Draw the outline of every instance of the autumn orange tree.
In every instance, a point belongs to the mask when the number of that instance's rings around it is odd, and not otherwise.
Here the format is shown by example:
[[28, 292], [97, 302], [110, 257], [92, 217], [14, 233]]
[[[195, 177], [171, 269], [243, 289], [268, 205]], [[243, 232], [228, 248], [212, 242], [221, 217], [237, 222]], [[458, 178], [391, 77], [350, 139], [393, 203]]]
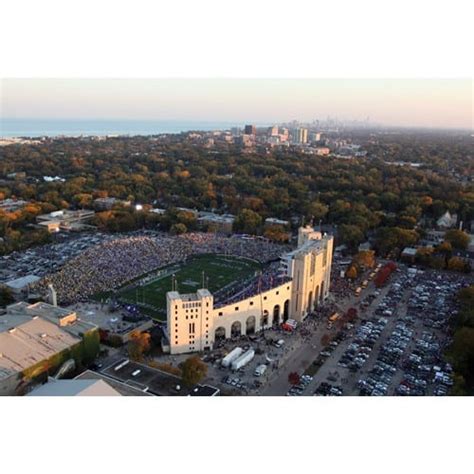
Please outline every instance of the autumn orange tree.
[[130, 358], [134, 360], [141, 360], [144, 354], [150, 350], [151, 342], [151, 337], [149, 333], [137, 331], [133, 331], [130, 335], [127, 347], [128, 353]]
[[276, 226], [270, 226], [265, 230], [264, 235], [267, 238], [272, 241], [277, 242], [288, 242], [290, 237], [290, 234], [286, 231], [285, 231], [283, 227], [279, 225], [274, 225]]
[[345, 274], [346, 278], [348, 278], [354, 280], [357, 278], [358, 274], [358, 273], [357, 269], [355, 265], [351, 265], [346, 271]]

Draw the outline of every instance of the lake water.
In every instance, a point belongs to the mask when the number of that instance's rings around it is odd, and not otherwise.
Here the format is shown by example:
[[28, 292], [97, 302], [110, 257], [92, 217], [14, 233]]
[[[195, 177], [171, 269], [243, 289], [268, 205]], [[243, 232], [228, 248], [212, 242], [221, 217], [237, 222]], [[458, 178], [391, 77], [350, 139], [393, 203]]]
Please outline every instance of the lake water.
[[120, 135], [149, 135], [165, 133], [178, 133], [191, 130], [207, 131], [212, 130], [225, 130], [235, 126], [243, 127], [243, 124], [226, 122], [215, 122], [147, 120], [104, 120], [40, 119], [2, 119], [0, 121], [0, 137], [30, 137], [53, 136], [68, 136], [91, 135], [98, 136], [119, 134]]

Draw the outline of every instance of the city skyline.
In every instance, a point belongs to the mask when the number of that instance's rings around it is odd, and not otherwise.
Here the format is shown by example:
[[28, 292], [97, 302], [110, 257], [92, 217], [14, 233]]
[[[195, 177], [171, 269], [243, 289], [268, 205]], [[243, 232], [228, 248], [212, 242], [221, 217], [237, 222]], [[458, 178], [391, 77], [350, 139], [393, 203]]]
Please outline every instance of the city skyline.
[[201, 122], [256, 123], [279, 123], [292, 121], [309, 122], [330, 116], [342, 121], [367, 121], [385, 126], [472, 129], [472, 85], [470, 79], [1, 79], [1, 115], [3, 119], [86, 120], [158, 120]]

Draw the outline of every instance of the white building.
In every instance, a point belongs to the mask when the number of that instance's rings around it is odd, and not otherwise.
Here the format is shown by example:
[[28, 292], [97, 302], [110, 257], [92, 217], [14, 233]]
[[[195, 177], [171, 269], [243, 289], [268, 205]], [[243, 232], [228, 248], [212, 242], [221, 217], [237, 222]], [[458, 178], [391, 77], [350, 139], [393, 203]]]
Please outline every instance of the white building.
[[196, 293], [184, 294], [174, 291], [167, 293], [167, 332], [170, 354], [177, 354], [212, 349], [216, 339], [226, 338], [254, 333], [285, 321], [290, 318], [301, 321], [321, 302], [328, 296], [329, 290], [333, 243], [333, 237], [322, 234], [309, 227], [299, 229], [298, 248], [282, 257], [280, 274], [276, 277], [270, 276], [263, 285], [261, 277], [256, 277], [255, 291], [250, 291], [241, 299], [220, 302], [216, 303], [212, 294], [206, 289], [199, 289]]
[[283, 220], [276, 218], [266, 218], [265, 221], [265, 225], [269, 226], [274, 225], [279, 225], [285, 227], [289, 226], [289, 221]]
[[455, 227], [457, 222], [457, 214], [453, 214], [453, 215], [448, 211], [446, 211], [437, 221], [437, 227], [447, 229]]
[[19, 295], [23, 292], [26, 292], [29, 288], [30, 285], [40, 280], [40, 277], [31, 274], [6, 282], [5, 284], [14, 294]]
[[299, 144], [303, 144], [307, 143], [308, 139], [308, 129], [304, 128], [295, 128], [292, 132], [292, 138], [293, 142]]

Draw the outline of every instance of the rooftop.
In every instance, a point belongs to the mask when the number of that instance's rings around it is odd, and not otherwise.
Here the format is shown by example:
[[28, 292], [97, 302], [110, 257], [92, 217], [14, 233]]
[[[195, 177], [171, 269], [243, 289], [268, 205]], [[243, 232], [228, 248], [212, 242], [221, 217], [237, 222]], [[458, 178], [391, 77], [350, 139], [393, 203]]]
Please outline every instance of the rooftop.
[[31, 367], [79, 343], [80, 339], [57, 325], [40, 317], [34, 317], [19, 314], [11, 315], [7, 314], [0, 317], [0, 379], [6, 378], [13, 374]]
[[140, 389], [132, 386], [103, 374], [89, 370], [87, 370], [75, 377], [75, 380], [102, 380], [112, 387], [123, 396], [150, 396], [153, 395]]
[[6, 282], [5, 285], [15, 290], [20, 290], [28, 285], [37, 281], [41, 278], [35, 275], [30, 274], [32, 275], [28, 275]]
[[208, 385], [197, 385], [190, 390], [189, 396], [215, 396], [219, 395], [220, 391], [218, 388]]
[[27, 395], [29, 396], [120, 396], [121, 394], [106, 382], [102, 380], [79, 380], [52, 380], [41, 386], [36, 388]]
[[14, 304], [7, 306], [6, 311], [9, 318], [16, 316], [21, 317], [23, 316], [28, 319], [35, 317], [40, 317], [62, 327], [65, 330], [77, 336], [82, 336], [84, 333], [96, 328], [96, 325], [80, 319], [75, 312], [68, 309], [56, 306], [43, 302], [39, 302], [32, 304], [24, 302], [19, 302]]
[[47, 214], [43, 214], [36, 217], [37, 222], [46, 221], [55, 221], [59, 222], [61, 221], [76, 220], [89, 219], [96, 213], [92, 210], [71, 210], [65, 209], [63, 210], [55, 211]]
[[292, 251], [285, 254], [284, 259], [293, 258], [306, 254], [311, 251], [317, 251], [318, 253], [322, 251], [326, 248], [328, 240], [332, 239], [334, 237], [331, 235], [323, 235], [321, 239], [308, 240], [301, 246]]
[[152, 394], [160, 396], [181, 395], [187, 395], [180, 378], [175, 376], [151, 367], [131, 361], [125, 365], [117, 369], [120, 365], [120, 361], [107, 368], [102, 371], [103, 374], [114, 379], [142, 390], [146, 390]]

